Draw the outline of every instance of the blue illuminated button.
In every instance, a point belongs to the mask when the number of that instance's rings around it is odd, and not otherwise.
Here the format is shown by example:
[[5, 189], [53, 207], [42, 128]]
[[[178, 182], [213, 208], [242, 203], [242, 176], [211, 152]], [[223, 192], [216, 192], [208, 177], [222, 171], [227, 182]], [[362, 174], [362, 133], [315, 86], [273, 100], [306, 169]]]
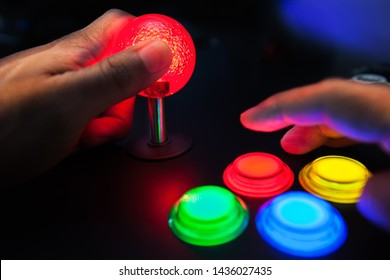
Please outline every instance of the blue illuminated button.
[[328, 202], [308, 193], [300, 191], [290, 191], [275, 197], [264, 204], [259, 210], [256, 216], [256, 226], [259, 233], [264, 240], [276, 249], [289, 254], [304, 257], [319, 257], [331, 253], [339, 248], [345, 242], [347, 235], [347, 230], [345, 222], [339, 212]]

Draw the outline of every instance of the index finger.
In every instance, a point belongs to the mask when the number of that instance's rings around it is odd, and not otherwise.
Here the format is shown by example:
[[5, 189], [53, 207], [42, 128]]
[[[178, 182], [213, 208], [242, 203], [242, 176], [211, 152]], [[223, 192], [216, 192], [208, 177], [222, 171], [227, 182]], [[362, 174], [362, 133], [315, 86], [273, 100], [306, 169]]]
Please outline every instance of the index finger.
[[309, 126], [320, 125], [325, 125], [333, 130], [353, 139], [361, 141], [383, 141], [390, 136], [390, 87], [384, 85], [364, 84], [348, 80], [336, 79], [330, 79], [318, 83], [293, 89], [273, 95], [254, 107], [244, 112], [241, 116], [241, 122], [246, 128], [257, 131], [269, 132], [278, 130], [291, 125]]

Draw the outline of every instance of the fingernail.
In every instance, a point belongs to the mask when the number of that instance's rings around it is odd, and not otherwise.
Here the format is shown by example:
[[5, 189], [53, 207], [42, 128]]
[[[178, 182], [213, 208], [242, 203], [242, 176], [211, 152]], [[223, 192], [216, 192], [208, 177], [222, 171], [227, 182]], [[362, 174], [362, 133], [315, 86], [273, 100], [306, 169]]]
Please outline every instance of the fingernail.
[[276, 115], [272, 107], [268, 108], [258, 105], [254, 107], [247, 110], [240, 115], [240, 120], [243, 126], [247, 128], [252, 130], [268, 132], [273, 131], [282, 127], [284, 123], [283, 119]]
[[258, 113], [255, 108], [255, 107], [248, 109], [241, 114], [240, 117], [241, 121], [247, 123], [253, 122], [255, 120], [253, 120], [256, 116]]
[[144, 63], [149, 73], [153, 74], [158, 72], [168, 67], [171, 63], [172, 58], [172, 54], [171, 50], [169, 46], [163, 42], [159, 40], [154, 40], [156, 41], [151, 41], [142, 46], [138, 50], [138, 54]]
[[242, 118], [240, 119], [245, 119], [249, 117], [250, 115], [250, 109], [247, 109], [247, 110], [242, 113], [241, 113], [240, 117]]

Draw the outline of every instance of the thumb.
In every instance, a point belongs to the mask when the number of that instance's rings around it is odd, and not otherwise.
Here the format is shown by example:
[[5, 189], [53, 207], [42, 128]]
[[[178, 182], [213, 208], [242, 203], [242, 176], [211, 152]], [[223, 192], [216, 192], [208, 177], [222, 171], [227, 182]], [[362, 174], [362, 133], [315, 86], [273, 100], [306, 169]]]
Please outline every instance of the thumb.
[[369, 220], [380, 227], [390, 232], [390, 189], [388, 183], [390, 179], [390, 171], [387, 170], [374, 175], [374, 176], [369, 179], [365, 187], [362, 195], [358, 202], [357, 207], [360, 213]]
[[172, 54], [168, 45], [159, 40], [148, 40], [108, 57], [101, 61], [91, 66], [75, 71], [67, 72], [64, 76], [66, 86], [64, 92], [67, 96], [72, 95], [72, 107], [79, 114], [84, 114], [87, 119], [95, 116], [101, 113], [113, 105], [135, 95], [142, 90], [148, 87], [162, 76], [168, 69], [171, 63], [172, 58]]

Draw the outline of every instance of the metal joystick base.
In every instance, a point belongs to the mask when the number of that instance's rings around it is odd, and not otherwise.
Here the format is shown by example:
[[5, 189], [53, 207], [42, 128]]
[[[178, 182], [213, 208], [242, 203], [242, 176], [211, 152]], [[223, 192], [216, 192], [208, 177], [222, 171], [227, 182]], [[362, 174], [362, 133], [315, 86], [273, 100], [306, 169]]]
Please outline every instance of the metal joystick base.
[[166, 133], [164, 105], [164, 96], [169, 90], [169, 82], [157, 81], [150, 87], [144, 91], [145, 95], [148, 96], [148, 106], [150, 126], [150, 134], [149, 138], [143, 137], [135, 140], [131, 142], [128, 148], [128, 152], [135, 157], [147, 160], [162, 160], [172, 158], [180, 155], [188, 151], [192, 146], [192, 138], [188, 136], [180, 134], [171, 134], [169, 138]]
[[133, 156], [140, 159], [147, 160], [163, 160], [173, 158], [183, 154], [191, 149], [193, 143], [192, 138], [186, 135], [178, 134], [173, 134], [166, 142], [159, 145], [157, 145], [150, 143], [148, 137], [140, 138], [135, 140], [131, 142], [128, 148], [128, 152]]

